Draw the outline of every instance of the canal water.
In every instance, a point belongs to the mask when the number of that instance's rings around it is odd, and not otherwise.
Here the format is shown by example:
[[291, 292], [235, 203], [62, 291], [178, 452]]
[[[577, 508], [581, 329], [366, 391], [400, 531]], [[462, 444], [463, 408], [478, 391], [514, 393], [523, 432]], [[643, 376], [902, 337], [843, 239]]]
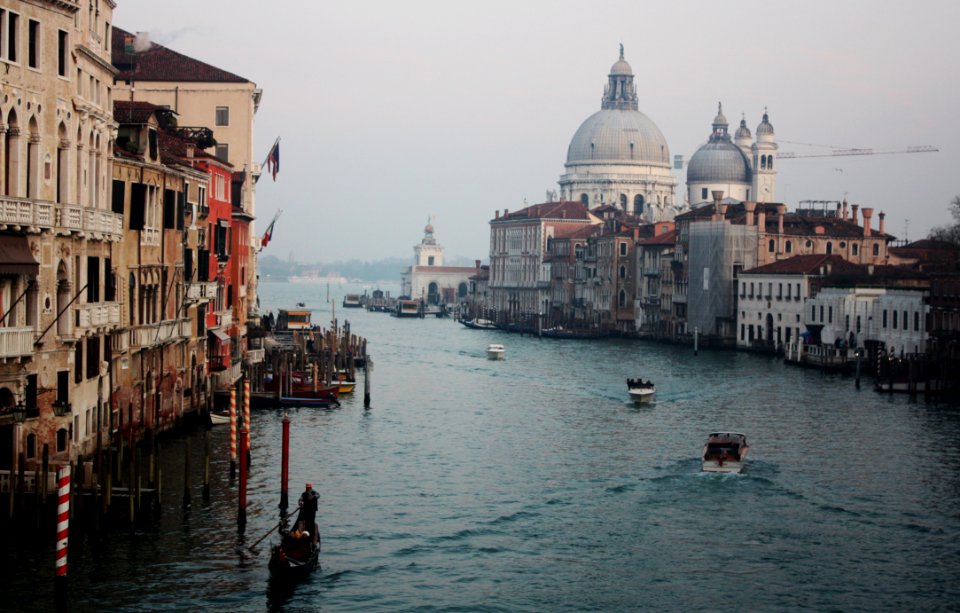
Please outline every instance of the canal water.
[[[960, 601], [960, 410], [876, 393], [866, 384], [857, 391], [853, 379], [787, 367], [777, 359], [737, 353], [708, 351], [629, 340], [569, 341], [467, 329], [450, 319], [403, 319], [339, 307], [340, 285], [327, 303], [325, 285], [261, 284], [264, 311], [303, 302], [315, 309], [313, 322], [326, 325], [334, 313], [368, 341], [375, 365], [371, 375], [372, 409], [364, 411], [361, 389], [335, 410], [292, 410], [291, 500], [308, 480], [320, 491], [321, 568], [306, 582], [286, 591], [270, 585], [266, 565], [271, 537], [252, 552], [248, 546], [274, 526], [279, 498], [281, 415], [271, 411], [254, 411], [250, 506], [245, 534], [237, 533], [235, 485], [228, 480], [227, 428], [212, 430], [215, 452], [213, 494], [209, 503], [199, 497], [201, 433], [192, 434], [193, 506], [182, 510], [184, 436], [163, 440], [163, 512], [156, 528], [135, 532], [118, 528], [72, 543], [70, 600], [75, 610], [300, 610], [359, 611], [451, 610], [474, 611], [776, 610], [799, 609], [857, 611], [951, 609]], [[48, 608], [52, 601], [53, 543], [40, 550], [6, 540], [0, 609]], [[752, 445], [743, 475], [701, 474], [698, 457], [707, 433], [719, 429], [743, 431]], [[656, 381], [657, 402], [640, 407], [629, 404], [624, 379], [638, 376]], [[506, 345], [505, 361], [486, 360], [485, 347], [493, 341]]]

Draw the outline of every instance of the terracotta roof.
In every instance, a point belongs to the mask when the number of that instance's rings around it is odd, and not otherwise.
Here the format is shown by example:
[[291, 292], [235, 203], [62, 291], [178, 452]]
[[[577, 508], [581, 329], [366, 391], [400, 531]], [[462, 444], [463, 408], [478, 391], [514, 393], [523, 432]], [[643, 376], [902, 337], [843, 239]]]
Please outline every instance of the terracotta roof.
[[741, 272], [744, 274], [806, 274], [819, 273], [821, 267], [829, 265], [832, 270], [848, 270], [853, 271], [859, 269], [859, 265], [851, 263], [836, 254], [808, 254], [806, 255], [799, 255]]
[[152, 43], [149, 49], [143, 52], [128, 54], [125, 47], [125, 38], [135, 35], [114, 26], [112, 37], [112, 63], [118, 70], [117, 80], [128, 80], [172, 82], [222, 82], [247, 83], [249, 80], [174, 51], [156, 43]]
[[[852, 222], [834, 217], [802, 214], [788, 211], [784, 217], [784, 235], [811, 236], [818, 235], [815, 230], [818, 226], [823, 227], [824, 231], [820, 236], [843, 238], [863, 238], [863, 227]], [[762, 210], [765, 214], [765, 232], [776, 233], [778, 226], [778, 217], [775, 204], [766, 204], [758, 204], [754, 218], [756, 224], [757, 214]], [[677, 216], [675, 221], [702, 221], [710, 219], [714, 213], [714, 207], [711, 205], [698, 208]], [[725, 219], [734, 225], [746, 225], [746, 210], [742, 203], [728, 205]], [[889, 239], [895, 238], [887, 233], [881, 234], [874, 227], [871, 236]]]
[[543, 203], [529, 206], [523, 209], [506, 214], [492, 221], [516, 220], [525, 219], [552, 219], [575, 220], [590, 220], [590, 215], [586, 206], [577, 201], [560, 201]]
[[676, 230], [670, 230], [670, 231], [649, 238], [643, 239], [638, 242], [639, 245], [649, 246], [656, 245], [674, 245], [676, 238]]
[[114, 118], [119, 124], [136, 125], [142, 125], [148, 123], [150, 118], [159, 112], [174, 113], [167, 105], [157, 105], [147, 102], [118, 100], [114, 102]]
[[188, 147], [194, 147], [193, 159], [208, 161], [214, 161], [229, 167], [228, 163], [220, 161], [214, 156], [195, 146], [195, 144], [189, 140], [167, 132], [158, 131], [158, 143], [161, 155], [161, 159], [166, 163], [173, 162], [180, 162], [191, 159], [187, 156]]

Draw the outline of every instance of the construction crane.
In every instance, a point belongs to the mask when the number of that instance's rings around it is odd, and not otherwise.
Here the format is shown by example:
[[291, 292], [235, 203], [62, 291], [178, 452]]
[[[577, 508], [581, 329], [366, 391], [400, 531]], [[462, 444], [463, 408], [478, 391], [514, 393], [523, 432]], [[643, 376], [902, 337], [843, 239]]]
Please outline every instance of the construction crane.
[[[860, 148], [843, 148], [826, 145], [818, 145], [788, 141], [778, 141], [783, 143], [830, 148], [831, 151], [811, 153], [779, 152], [777, 156], [780, 160], [804, 158], [881, 155], [896, 154], [931, 153], [940, 151], [937, 147], [925, 145], [888, 149]], [[689, 162], [681, 155], [674, 155], [674, 169], [680, 170], [687, 166]]]
[[828, 152], [810, 153], [781, 152], [776, 155], [780, 160], [787, 159], [819, 157], [857, 156], [895, 154], [926, 153], [938, 152], [940, 150], [933, 146], [922, 145], [920, 146], [911, 146], [903, 148], [885, 149], [863, 148], [835, 148]]

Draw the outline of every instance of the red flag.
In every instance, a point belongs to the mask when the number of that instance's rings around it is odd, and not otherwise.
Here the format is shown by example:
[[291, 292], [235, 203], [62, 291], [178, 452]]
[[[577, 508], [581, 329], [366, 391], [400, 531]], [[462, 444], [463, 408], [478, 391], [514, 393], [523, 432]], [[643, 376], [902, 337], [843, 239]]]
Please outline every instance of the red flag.
[[278, 211], [275, 215], [273, 219], [267, 228], [261, 240], [260, 250], [265, 249], [272, 237], [273, 228], [276, 221], [279, 216], [280, 212]]

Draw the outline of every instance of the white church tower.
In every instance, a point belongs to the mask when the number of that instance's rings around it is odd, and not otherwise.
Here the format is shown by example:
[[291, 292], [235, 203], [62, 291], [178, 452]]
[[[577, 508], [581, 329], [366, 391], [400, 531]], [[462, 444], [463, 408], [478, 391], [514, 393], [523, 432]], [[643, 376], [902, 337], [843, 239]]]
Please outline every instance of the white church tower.
[[756, 141], [752, 146], [753, 176], [753, 186], [751, 191], [755, 200], [759, 202], [776, 202], [776, 171], [777, 167], [776, 156], [778, 146], [774, 140], [775, 136], [773, 127], [769, 121], [768, 114], [765, 108], [762, 120], [756, 130]]
[[434, 237], [434, 229], [428, 219], [428, 223], [424, 229], [424, 236], [420, 243], [414, 247], [415, 257], [414, 266], [443, 266], [443, 247], [439, 245]]

